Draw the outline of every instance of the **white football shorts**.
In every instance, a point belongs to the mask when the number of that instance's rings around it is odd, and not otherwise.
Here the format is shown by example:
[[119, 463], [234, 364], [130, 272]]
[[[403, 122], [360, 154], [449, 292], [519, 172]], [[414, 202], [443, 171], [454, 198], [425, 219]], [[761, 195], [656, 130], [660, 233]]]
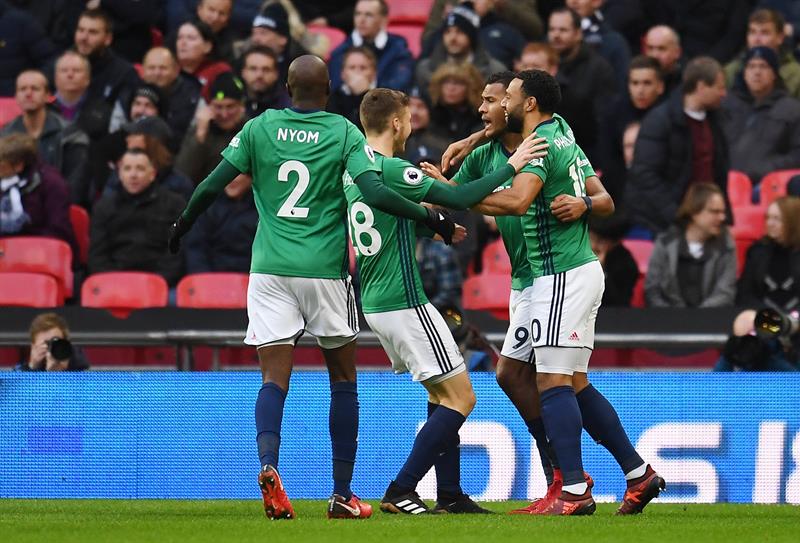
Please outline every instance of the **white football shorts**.
[[245, 344], [260, 346], [287, 344], [295, 344], [304, 331], [316, 336], [320, 348], [328, 349], [338, 348], [354, 340], [359, 331], [358, 315], [354, 292], [350, 279], [333, 279], [292, 277], [267, 274], [251, 273], [247, 293], [247, 307], [249, 322]]
[[531, 334], [538, 372], [571, 375], [575, 372], [587, 372], [588, 362], [594, 347], [595, 325], [604, 290], [604, 274], [599, 261], [594, 261], [561, 273], [536, 278], [532, 287], [531, 306]]
[[530, 335], [531, 321], [531, 300], [533, 287], [529, 286], [522, 290], [512, 290], [510, 295], [509, 308], [509, 327], [502, 347], [501, 354], [506, 357], [523, 362], [534, 363], [532, 339]]
[[394, 373], [411, 373], [413, 381], [426, 381], [432, 384], [441, 382], [466, 370], [462, 355], [444, 319], [435, 307], [429, 303], [422, 306], [385, 312], [364, 314], [371, 329], [377, 336], [390, 359]]

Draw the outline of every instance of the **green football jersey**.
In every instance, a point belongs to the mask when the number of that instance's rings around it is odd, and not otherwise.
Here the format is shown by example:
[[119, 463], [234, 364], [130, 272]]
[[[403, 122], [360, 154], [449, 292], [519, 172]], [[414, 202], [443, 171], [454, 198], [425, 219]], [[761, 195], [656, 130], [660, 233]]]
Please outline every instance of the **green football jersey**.
[[576, 143], [572, 130], [561, 116], [554, 114], [553, 118], [538, 125], [535, 130], [538, 136], [546, 138], [549, 145], [547, 157], [532, 160], [521, 171], [538, 175], [544, 184], [540, 192], [524, 216], [522, 223], [528, 251], [528, 259], [531, 265], [534, 278], [563, 272], [597, 259], [590, 246], [587, 221], [585, 217], [573, 222], [565, 223], [555, 218], [550, 209], [551, 203], [560, 193], [581, 197], [586, 195], [585, 178], [596, 174], [582, 150]]
[[[523, 233], [521, 217], [517, 216], [496, 216], [496, 223], [511, 262], [511, 289], [516, 290], [521, 290], [533, 284], [533, 277], [528, 258], [527, 249]], [[452, 180], [458, 184], [462, 184], [479, 178], [503, 166], [511, 155], [499, 140], [494, 140], [477, 148], [469, 154]], [[497, 191], [510, 188], [514, 180], [511, 176]]]
[[222, 152], [223, 157], [241, 171], [252, 175], [255, 203], [260, 217], [253, 245], [251, 272], [285, 276], [336, 279], [346, 277], [348, 268], [346, 203], [341, 181], [346, 172], [352, 180], [367, 171], [379, 171], [374, 154], [360, 131], [342, 116], [322, 111], [302, 112], [291, 109], [269, 110], [249, 121]]
[[[364, 313], [384, 312], [416, 307], [428, 303], [419, 274], [416, 259], [416, 222], [395, 216], [371, 208], [364, 203], [362, 194], [349, 175], [344, 176], [344, 189], [348, 204], [348, 217], [352, 242], [356, 255], [360, 276], [362, 309]], [[376, 163], [381, 169], [383, 183], [408, 199], [417, 202], [422, 202], [435, 180], [425, 175], [410, 163], [400, 158], [386, 157], [376, 153]]]

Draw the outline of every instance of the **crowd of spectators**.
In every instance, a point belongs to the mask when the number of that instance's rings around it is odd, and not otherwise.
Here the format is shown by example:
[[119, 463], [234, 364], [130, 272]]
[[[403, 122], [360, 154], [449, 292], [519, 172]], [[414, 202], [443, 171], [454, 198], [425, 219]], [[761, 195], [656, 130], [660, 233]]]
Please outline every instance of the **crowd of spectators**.
[[[311, 52], [328, 57], [332, 84], [328, 108], [359, 124], [358, 107], [368, 89], [387, 86], [410, 93], [413, 131], [405, 152], [408, 160], [437, 162], [447, 145], [482, 128], [478, 107], [485, 79], [501, 70], [544, 69], [556, 77], [564, 96], [559, 108], [618, 205], [614, 223], [593, 229], [593, 243], [604, 264], [622, 271], [609, 273], [609, 303], [628, 305], [636, 277], [621, 240], [632, 237], [656, 240], [645, 291], [648, 306], [713, 306], [762, 302], [772, 296], [799, 305], [797, 223], [788, 215], [797, 203], [790, 198], [769, 206], [765, 238], [752, 246], [736, 289], [736, 246], [728, 228], [735, 216], [728, 200], [728, 171], [742, 170], [754, 182], [753, 202], [759, 198], [759, 182], [773, 170], [800, 168], [800, 70], [796, 45], [798, 2], [735, 0], [699, 2], [626, 0], [431, 0], [428, 21], [418, 23], [422, 43], [411, 43], [391, 26], [393, 2], [382, 0], [139, 0], [94, 0], [72, 1], [0, 0], [0, 97], [12, 98], [21, 113], [0, 129], [0, 171], [2, 187], [0, 235], [45, 235], [63, 239], [78, 250], [68, 222], [69, 205], [83, 206], [92, 216], [88, 271], [135, 270], [159, 272], [173, 286], [186, 272], [246, 271], [257, 218], [249, 178], [237, 179], [201, 220], [178, 256], [166, 255], [166, 230], [196, 186], [218, 162], [220, 152], [246, 121], [269, 109], [290, 106], [285, 84], [288, 65], [297, 56]], [[440, 255], [422, 243], [417, 254], [433, 298], [458, 299], [463, 274], [480, 272], [482, 244], [496, 236], [489, 222], [467, 214], [459, 218], [477, 229], [468, 246]], [[333, 48], [318, 26], [338, 27], [345, 39]]]

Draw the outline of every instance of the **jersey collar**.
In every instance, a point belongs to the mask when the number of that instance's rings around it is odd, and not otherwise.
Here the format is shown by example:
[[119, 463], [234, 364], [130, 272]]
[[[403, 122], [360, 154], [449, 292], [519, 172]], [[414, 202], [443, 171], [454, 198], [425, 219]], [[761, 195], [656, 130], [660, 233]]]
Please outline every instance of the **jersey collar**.
[[297, 113], [306, 114], [314, 113], [322, 111], [321, 109], [303, 109], [294, 107], [290, 107], [289, 109]]

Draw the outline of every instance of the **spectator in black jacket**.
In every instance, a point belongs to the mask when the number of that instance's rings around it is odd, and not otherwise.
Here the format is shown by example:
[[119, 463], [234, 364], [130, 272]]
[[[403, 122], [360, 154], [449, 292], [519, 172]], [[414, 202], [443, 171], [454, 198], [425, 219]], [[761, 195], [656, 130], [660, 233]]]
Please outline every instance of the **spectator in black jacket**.
[[669, 100], [653, 109], [643, 120], [636, 144], [633, 164], [627, 181], [626, 192], [627, 209], [633, 223], [652, 233], [662, 232], [674, 221], [677, 210], [689, 186], [693, 183], [704, 182], [716, 183], [725, 195], [729, 165], [728, 148], [717, 111], [726, 94], [725, 81], [721, 65], [711, 57], [699, 57], [690, 61], [684, 72], [681, 92], [674, 93]]
[[[201, 92], [201, 86], [197, 80], [181, 73], [179, 65], [173, 53], [165, 47], [156, 47], [149, 50], [145, 56], [143, 64], [143, 78], [145, 82], [156, 86], [161, 90], [166, 100], [164, 117], [178, 141], [187, 131], [198, 109], [202, 105]], [[123, 97], [120, 102], [120, 108], [127, 102]], [[133, 100], [129, 96], [126, 100]]]
[[665, 25], [658, 25], [649, 29], [644, 38], [644, 54], [657, 60], [660, 64], [665, 84], [665, 94], [670, 95], [674, 89], [679, 88], [682, 78], [682, 67], [681, 63], [682, 53], [680, 42], [680, 37], [674, 29]]
[[[31, 323], [29, 332], [31, 341], [29, 358], [18, 365], [15, 369], [22, 371], [81, 371], [89, 369], [89, 364], [82, 352], [79, 348], [69, 343], [70, 332], [66, 320], [55, 313], [43, 313], [36, 316]], [[54, 340], [66, 340], [69, 347], [63, 347], [64, 341], [60, 342], [62, 347], [55, 347]], [[58, 359], [57, 356], [64, 356]]]
[[118, 165], [123, 191], [117, 194], [103, 197], [94, 207], [91, 222], [88, 267], [90, 273], [109, 271], [143, 271], [157, 273], [162, 276], [173, 287], [181, 277], [183, 265], [183, 256], [168, 254], [167, 241], [171, 223], [184, 207], [185, 200], [162, 186], [155, 184], [156, 170], [145, 152], [140, 150], [129, 150], [123, 156]]
[[558, 8], [551, 13], [548, 24], [548, 42], [560, 55], [560, 63], [556, 77], [562, 88], [562, 100], [556, 111], [567, 119], [574, 131], [575, 137], [590, 160], [596, 160], [599, 122], [603, 109], [615, 98], [617, 90], [616, 78], [613, 70], [606, 60], [584, 43], [579, 14], [567, 8]]
[[526, 40], [521, 31], [497, 14], [497, 0], [478, 0], [474, 2], [476, 12], [480, 17], [480, 39], [490, 56], [504, 64], [507, 68], [511, 68], [515, 59], [526, 44]]
[[217, 53], [220, 58], [228, 62], [233, 62], [233, 44], [235, 36], [233, 29], [229, 26], [233, 5], [233, 0], [200, 0], [197, 5], [196, 11], [196, 15], [198, 19], [208, 24], [214, 33], [216, 41]]
[[629, 226], [626, 221], [616, 214], [609, 218], [590, 217], [589, 236], [593, 251], [597, 256], [605, 274], [605, 287], [602, 300], [603, 306], [624, 307], [630, 307], [635, 286], [639, 276], [638, 265], [628, 249], [621, 243]]
[[625, 38], [606, 23], [600, 10], [603, 0], [566, 0], [566, 5], [580, 15], [584, 43], [594, 48], [612, 67], [617, 77], [618, 87], [623, 88], [626, 83], [631, 53]]
[[252, 247], [258, 221], [258, 215], [251, 188], [253, 179], [246, 175], [240, 175], [225, 188], [224, 192], [198, 220], [186, 238], [185, 249], [187, 273], [220, 272], [232, 272], [249, 273]]
[[420, 58], [415, 71], [415, 83], [421, 89], [426, 93], [434, 72], [443, 64], [450, 63], [461, 65], [470, 65], [477, 69], [481, 75], [485, 79], [495, 73], [506, 69], [503, 63], [490, 56], [480, 40], [479, 28], [480, 19], [469, 3], [457, 6], [447, 15], [441, 29], [441, 35], [428, 58]]
[[268, 109], [281, 109], [290, 107], [291, 102], [285, 87], [279, 80], [279, 70], [277, 57], [271, 49], [261, 46], [253, 46], [244, 53], [242, 60], [241, 78], [245, 86], [247, 117], [251, 119], [259, 115]]
[[700, 1], [667, 0], [643, 2], [649, 20], [659, 24], [666, 24], [675, 29], [681, 37], [682, 46], [688, 60], [700, 55], [707, 55], [722, 63], [730, 61], [743, 46], [749, 12], [750, 12], [752, 0], [706, 0]]
[[359, 112], [361, 103], [366, 93], [377, 86], [377, 60], [373, 52], [365, 47], [354, 47], [347, 51], [343, 58], [340, 86], [332, 91], [329, 100], [327, 110], [331, 112], [340, 114], [361, 128], [361, 122]]
[[800, 167], [800, 101], [788, 95], [780, 78], [778, 56], [771, 47], [753, 47], [746, 55], [743, 75], [744, 85], [737, 85], [728, 95], [722, 105], [723, 125], [729, 143], [731, 156], [731, 168], [745, 172], [756, 185], [762, 177], [772, 171]]
[[92, 78], [88, 93], [89, 97], [102, 99], [112, 106], [122, 93], [128, 91], [139, 82], [139, 78], [132, 64], [115, 53], [110, 47], [113, 41], [112, 22], [107, 13], [97, 9], [88, 9], [81, 14], [75, 31], [74, 44], [75, 50], [89, 59], [91, 66], [91, 72]]
[[4, 0], [0, 0], [0, 39], [3, 43], [0, 47], [0, 96], [13, 96], [15, 92], [15, 81], [18, 74], [27, 69], [42, 69], [56, 55], [56, 49], [39, 24], [30, 14], [14, 8]]
[[291, 35], [287, 12], [280, 3], [273, 3], [266, 6], [253, 18], [250, 38], [241, 44], [237, 44], [238, 48], [235, 52], [238, 56], [252, 46], [256, 45], [268, 47], [274, 51], [278, 58], [280, 70], [280, 81], [285, 84], [289, 64], [298, 57], [309, 53], [306, 49], [297, 41]]
[[737, 305], [755, 308], [767, 306], [786, 311], [800, 310], [800, 198], [793, 196], [786, 196], [775, 201], [767, 208], [766, 221], [766, 235], [750, 247], [747, 254], [743, 271], [738, 283]]
[[331, 76], [331, 85], [333, 89], [338, 89], [342, 82], [340, 75], [343, 68], [345, 54], [350, 48], [363, 46], [372, 50], [376, 58], [377, 86], [405, 91], [412, 85], [414, 73], [414, 60], [405, 38], [385, 31], [388, 21], [389, 9], [385, 0], [359, 0], [356, 4], [354, 16], [354, 29], [350, 36], [332, 52], [328, 63]]
[[655, 59], [641, 55], [632, 60], [628, 71], [627, 92], [619, 97], [606, 109], [600, 126], [601, 136], [598, 146], [599, 154], [596, 165], [602, 172], [603, 184], [617, 203], [622, 204], [624, 192], [627, 165], [624, 159], [623, 138], [626, 127], [633, 122], [640, 122], [648, 112], [660, 102], [664, 92], [664, 85], [659, 64]]
[[94, 143], [107, 135], [111, 111], [111, 106], [102, 99], [89, 96], [87, 91], [90, 83], [90, 65], [87, 58], [74, 51], [67, 51], [58, 58], [55, 65], [55, 99], [52, 106], [65, 120], [74, 122]]
[[407, 160], [417, 165], [424, 161], [437, 164], [450, 142], [447, 138], [434, 133], [430, 124], [430, 109], [428, 103], [417, 88], [413, 88], [410, 93], [409, 107], [411, 116], [411, 125], [412, 131], [410, 136], [406, 142], [404, 155]]
[[50, 95], [46, 78], [42, 72], [29, 70], [21, 73], [17, 78], [17, 86], [16, 101], [23, 113], [3, 128], [0, 135], [16, 133], [26, 133], [37, 141], [40, 156], [43, 161], [57, 169], [69, 184], [72, 202], [84, 205], [88, 199], [89, 179], [86, 174], [89, 142], [88, 136], [73, 124], [68, 122], [62, 117], [47, 107]]

